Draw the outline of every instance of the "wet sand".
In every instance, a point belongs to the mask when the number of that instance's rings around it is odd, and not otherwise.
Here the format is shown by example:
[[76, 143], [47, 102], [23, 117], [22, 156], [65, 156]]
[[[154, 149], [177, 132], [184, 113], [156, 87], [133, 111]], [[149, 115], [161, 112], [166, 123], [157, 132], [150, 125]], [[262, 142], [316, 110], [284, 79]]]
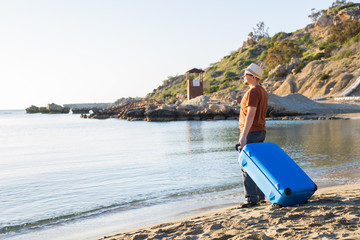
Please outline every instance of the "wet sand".
[[334, 187], [320, 188], [309, 201], [309, 204], [288, 207], [278, 208], [273, 207], [269, 202], [249, 209], [238, 209], [234, 206], [230, 208], [222, 209], [174, 221], [156, 225], [132, 230], [120, 233], [110, 236], [105, 236], [99, 239], [109, 239], [113, 240], [126, 239], [136, 240], [143, 239], [360, 239], [360, 184], [342, 185]]

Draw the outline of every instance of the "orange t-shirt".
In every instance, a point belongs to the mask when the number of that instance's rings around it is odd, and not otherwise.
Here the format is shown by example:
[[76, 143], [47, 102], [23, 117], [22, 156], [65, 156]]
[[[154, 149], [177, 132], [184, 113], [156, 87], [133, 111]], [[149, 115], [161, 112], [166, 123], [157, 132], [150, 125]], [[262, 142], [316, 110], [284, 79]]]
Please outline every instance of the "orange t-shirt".
[[266, 130], [265, 123], [266, 112], [267, 112], [268, 95], [266, 91], [262, 86], [258, 85], [255, 85], [257, 86], [251, 88], [247, 91], [242, 99], [241, 104], [241, 108], [240, 112], [239, 123], [240, 131], [243, 132], [244, 125], [245, 123], [245, 119], [247, 115], [247, 109], [249, 106], [254, 107], [256, 107], [256, 113], [254, 119], [254, 121], [249, 131], [249, 132], [260, 131]]

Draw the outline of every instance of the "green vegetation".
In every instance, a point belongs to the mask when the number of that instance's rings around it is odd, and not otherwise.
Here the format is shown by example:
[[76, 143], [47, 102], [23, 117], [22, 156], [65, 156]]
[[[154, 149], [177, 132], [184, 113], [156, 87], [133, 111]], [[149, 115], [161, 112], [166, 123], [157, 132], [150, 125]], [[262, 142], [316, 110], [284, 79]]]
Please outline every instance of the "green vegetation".
[[258, 43], [258, 41], [264, 38], [269, 38], [268, 30], [269, 28], [265, 26], [265, 23], [263, 22], [259, 22], [256, 27], [257, 28], [253, 28], [253, 32], [250, 32], [248, 36], [248, 43], [249, 41], [250, 45], [254, 45], [254, 44]]
[[303, 53], [301, 58], [299, 59], [303, 62], [310, 62], [315, 60], [319, 60], [326, 55], [322, 52], [316, 52], [309, 50]]
[[186, 79], [185, 75], [181, 75], [177, 76], [171, 76], [167, 78], [169, 79], [164, 80], [162, 85], [161, 85], [156, 89], [154, 89], [152, 93], [147, 94], [146, 98], [149, 99], [163, 100], [168, 101], [173, 103], [177, 101], [177, 99], [178, 95], [183, 94], [187, 95], [186, 94]]
[[350, 39], [358, 35], [360, 31], [360, 24], [359, 20], [355, 20], [349, 19], [347, 21], [341, 22], [337, 24], [332, 24], [330, 29], [331, 33], [331, 35], [328, 39], [329, 44], [330, 43], [335, 43], [342, 44], [349, 40]]
[[318, 79], [322, 81], [329, 79], [328, 78], [331, 76], [329, 74], [325, 73]]
[[[280, 32], [271, 37], [269, 37], [268, 30], [264, 22], [259, 22], [253, 30], [248, 36], [242, 47], [232, 52], [225, 56], [219, 61], [211, 64], [204, 72], [204, 81], [207, 88], [203, 91], [209, 95], [216, 93], [227, 93], [231, 91], [242, 91], [246, 89], [239, 76], [244, 73], [244, 69], [252, 63], [260, 64], [264, 69], [263, 77], [265, 82], [269, 80], [274, 81], [286, 78], [290, 71], [285, 68], [280, 68], [274, 73], [270, 74], [279, 64], [288, 65], [293, 57], [300, 60], [298, 65], [292, 69], [293, 73], [297, 74], [312, 61], [321, 61], [325, 59], [328, 61], [334, 61], [345, 58], [351, 58], [358, 55], [360, 47], [360, 20], [349, 19], [341, 21], [321, 29], [322, 33], [318, 35], [318, 29], [311, 31], [303, 29], [290, 33]], [[180, 95], [186, 96], [187, 92], [187, 84], [185, 75], [167, 77], [161, 85], [146, 96], [146, 98], [176, 102]], [[312, 8], [312, 14], [308, 16], [315, 21], [323, 16], [331, 14], [331, 16], [344, 9], [351, 9], [360, 6], [360, 4], [338, 0], [331, 5], [329, 9], [318, 11]], [[330, 78], [330, 73], [325, 73], [319, 77], [319, 80], [325, 81]], [[191, 80], [195, 77], [191, 75]]]
[[268, 53], [264, 61], [264, 64], [270, 68], [273, 68], [280, 64], [288, 64], [290, 61], [292, 57], [300, 57], [301, 55], [301, 49], [291, 41], [281, 41], [281, 42], [277, 44], [273, 47], [268, 50]]

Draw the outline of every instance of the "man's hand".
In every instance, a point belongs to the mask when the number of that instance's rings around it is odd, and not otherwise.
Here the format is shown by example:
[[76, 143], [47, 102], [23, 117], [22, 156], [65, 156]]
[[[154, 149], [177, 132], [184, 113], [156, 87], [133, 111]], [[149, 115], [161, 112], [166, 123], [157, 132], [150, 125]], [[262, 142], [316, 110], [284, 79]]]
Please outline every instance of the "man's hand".
[[238, 144], [240, 144], [241, 148], [242, 148], [246, 145], [247, 141], [247, 136], [246, 136], [243, 134], [241, 134]]

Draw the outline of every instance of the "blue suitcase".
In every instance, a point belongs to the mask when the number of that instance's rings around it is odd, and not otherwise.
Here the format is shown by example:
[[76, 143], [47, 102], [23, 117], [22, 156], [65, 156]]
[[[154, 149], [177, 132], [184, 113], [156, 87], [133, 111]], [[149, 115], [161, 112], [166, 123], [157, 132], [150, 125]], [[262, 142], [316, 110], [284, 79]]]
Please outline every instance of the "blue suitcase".
[[239, 158], [239, 163], [262, 191], [272, 204], [276, 204], [282, 206], [288, 206], [305, 203], [314, 193], [317, 189], [316, 185], [304, 171], [275, 143], [252, 143], [245, 146], [240, 153]]

